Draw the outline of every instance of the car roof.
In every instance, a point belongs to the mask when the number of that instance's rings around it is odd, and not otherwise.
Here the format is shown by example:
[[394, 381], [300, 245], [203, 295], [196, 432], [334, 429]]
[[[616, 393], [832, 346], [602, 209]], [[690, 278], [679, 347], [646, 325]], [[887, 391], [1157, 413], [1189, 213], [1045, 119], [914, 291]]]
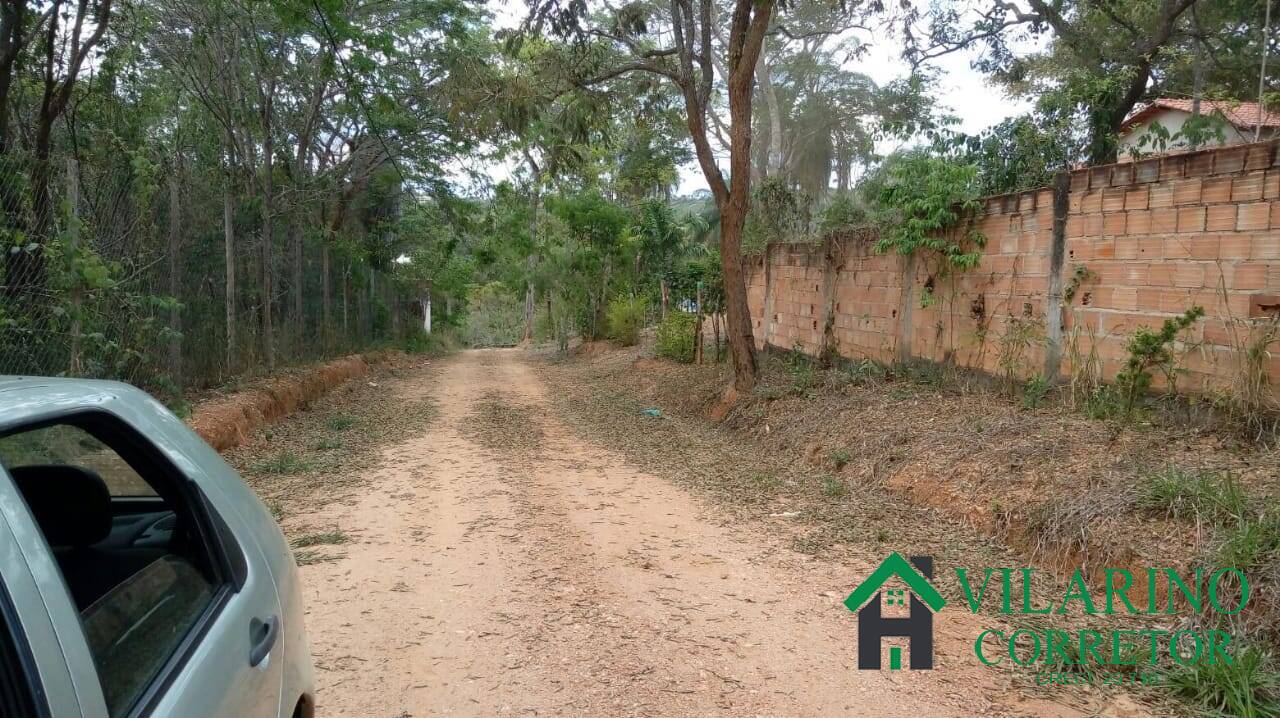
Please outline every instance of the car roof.
[[121, 382], [73, 378], [47, 377], [0, 376], [0, 432], [11, 426], [24, 424], [50, 414], [62, 414], [79, 409], [96, 409], [109, 410], [111, 406], [122, 401], [130, 403], [140, 395], [147, 396], [144, 392]]

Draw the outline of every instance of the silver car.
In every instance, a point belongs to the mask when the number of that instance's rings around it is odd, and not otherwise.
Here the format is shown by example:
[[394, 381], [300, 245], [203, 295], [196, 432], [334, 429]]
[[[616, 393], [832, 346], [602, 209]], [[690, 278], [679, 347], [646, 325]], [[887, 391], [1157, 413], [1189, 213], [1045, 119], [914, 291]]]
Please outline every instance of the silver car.
[[146, 715], [192, 717], [313, 716], [314, 686], [297, 569], [288, 545], [269, 512], [231, 467], [162, 405], [140, 390], [114, 382], [34, 378], [0, 378], [0, 716], [106, 717]]

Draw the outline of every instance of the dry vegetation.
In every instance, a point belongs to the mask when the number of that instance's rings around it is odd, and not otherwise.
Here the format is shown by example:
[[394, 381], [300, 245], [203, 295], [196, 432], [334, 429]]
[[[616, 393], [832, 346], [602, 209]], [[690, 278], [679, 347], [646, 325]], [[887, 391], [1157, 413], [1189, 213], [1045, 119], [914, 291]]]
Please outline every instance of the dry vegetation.
[[[933, 553], [945, 565], [1042, 565], [1066, 574], [1081, 564], [1098, 578], [1103, 567], [1243, 565], [1257, 585], [1243, 628], [1251, 636], [1276, 640], [1280, 552], [1271, 512], [1280, 482], [1280, 455], [1266, 447], [1241, 441], [1231, 428], [1173, 422], [1120, 425], [1094, 419], [1047, 401], [1039, 409], [985, 388], [964, 389], [940, 372], [927, 369], [894, 376], [872, 363], [822, 370], [805, 358], [784, 354], [767, 358], [762, 385], [727, 409], [718, 402], [729, 377], [725, 365], [689, 366], [651, 358], [643, 349], [611, 350], [589, 345], [576, 362], [550, 358], [543, 372], [560, 393], [564, 410], [582, 431], [623, 450], [653, 471], [710, 493], [737, 513], [795, 523], [795, 547], [808, 551], [874, 549], [882, 543], [896, 550]], [[663, 418], [646, 416], [644, 409], [657, 409]]]
[[366, 472], [378, 464], [381, 448], [423, 432], [435, 414], [435, 406], [428, 398], [388, 401], [389, 383], [402, 380], [429, 381], [433, 363], [416, 356], [380, 366], [364, 376], [342, 384], [295, 415], [254, 435], [250, 441], [225, 452], [223, 457], [236, 468], [277, 516], [294, 546], [300, 565], [333, 558], [332, 547], [348, 542], [349, 537], [329, 526], [313, 526], [307, 518], [324, 504], [350, 500], [367, 480]]

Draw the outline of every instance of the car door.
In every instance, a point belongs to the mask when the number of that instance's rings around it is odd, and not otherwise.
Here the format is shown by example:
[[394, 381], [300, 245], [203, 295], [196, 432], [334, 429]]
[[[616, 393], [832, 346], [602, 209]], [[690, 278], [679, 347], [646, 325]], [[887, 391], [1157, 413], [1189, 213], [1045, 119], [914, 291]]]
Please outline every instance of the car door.
[[251, 537], [235, 535], [230, 525], [203, 493], [201, 499], [234, 566], [234, 591], [229, 592], [224, 606], [195, 646], [191, 658], [157, 699], [154, 716], [208, 716], [212, 718], [241, 718], [280, 715], [282, 672], [284, 663], [280, 601], [263, 555]]
[[[33, 573], [46, 579], [36, 584], [55, 630], [78, 703], [77, 714], [63, 706], [53, 715], [108, 717], [144, 715], [243, 718], [279, 715], [283, 655], [279, 636], [281, 604], [264, 557], [252, 537], [240, 533], [196, 482], [197, 469], [161, 450], [126, 421], [106, 411], [79, 411], [63, 416], [45, 416], [28, 427], [8, 427], [0, 438], [0, 462], [14, 463], [14, 458], [38, 455], [41, 463], [9, 468], [24, 471], [25, 482], [8, 480], [10, 493], [19, 485], [18, 500], [0, 505], [25, 532], [16, 542]], [[91, 466], [109, 487], [145, 484], [154, 488], [156, 496], [111, 495], [112, 535], [147, 512], [138, 504], [156, 500], [186, 526], [183, 550], [191, 560], [164, 554], [102, 593], [83, 599], [67, 564], [68, 549], [55, 547], [49, 515], [59, 504], [40, 506], [32, 488], [44, 474], [56, 479], [58, 470], [82, 469], [75, 456], [52, 455], [44, 444], [77, 448], [92, 444]], [[73, 437], [41, 443], [39, 432], [80, 432]], [[169, 631], [162, 630], [168, 613], [180, 617]], [[98, 550], [109, 538], [79, 550]], [[150, 635], [163, 639], [150, 646]], [[6, 441], [20, 447], [7, 451]], [[191, 610], [173, 612], [172, 605]]]
[[[62, 647], [64, 643], [76, 641], [79, 629], [75, 615], [49, 610], [44, 601], [45, 592], [61, 590], [57, 567], [31, 548], [44, 540], [27, 513], [22, 499], [2, 467], [0, 467], [0, 611], [6, 628], [11, 631], [18, 648], [28, 654], [29, 661], [23, 667], [33, 688], [32, 702], [35, 715], [68, 718], [98, 714], [104, 710], [91, 663], [69, 664]], [[85, 704], [80, 699], [83, 691]]]

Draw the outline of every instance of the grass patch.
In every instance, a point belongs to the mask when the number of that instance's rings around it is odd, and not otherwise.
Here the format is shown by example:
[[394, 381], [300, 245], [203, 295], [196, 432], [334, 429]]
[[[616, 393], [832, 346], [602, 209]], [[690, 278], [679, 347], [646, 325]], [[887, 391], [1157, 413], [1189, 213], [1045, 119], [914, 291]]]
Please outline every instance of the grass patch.
[[850, 461], [852, 457], [849, 451], [844, 449], [835, 451], [831, 454], [830, 459], [837, 470], [843, 469]]
[[1166, 516], [1171, 518], [1210, 521], [1216, 523], [1242, 519], [1250, 510], [1249, 497], [1231, 472], [1205, 471], [1188, 472], [1171, 465], [1163, 470], [1145, 477], [1140, 484], [1138, 507], [1149, 514]]
[[279, 475], [285, 475], [303, 473], [311, 469], [311, 464], [297, 455], [290, 451], [284, 451], [271, 458], [255, 463], [252, 468], [253, 472], [257, 473]]
[[294, 551], [294, 558], [297, 565], [304, 566], [333, 561], [340, 557], [330, 554], [325, 554], [318, 551], [309, 550]]
[[1245, 571], [1271, 565], [1273, 561], [1280, 561], [1280, 514], [1245, 514], [1234, 524], [1225, 526], [1221, 541], [1215, 552], [1218, 565], [1240, 568]]
[[291, 541], [291, 545], [295, 548], [304, 548], [322, 545], [337, 545], [346, 543], [350, 541], [350, 536], [340, 530], [333, 530], [321, 532], [311, 533], [302, 535], [295, 538]]
[[757, 385], [754, 390], [755, 395], [763, 399], [771, 401], [783, 398], [786, 394], [782, 388], [774, 386]]
[[1198, 662], [1190, 666], [1179, 666], [1165, 673], [1167, 683], [1174, 693], [1197, 706], [1201, 715], [1226, 717], [1261, 718], [1280, 716], [1280, 675], [1271, 656], [1256, 646], [1250, 646], [1239, 652], [1231, 664]]
[[345, 447], [345, 443], [339, 439], [326, 437], [320, 439], [315, 445], [315, 449], [320, 451], [337, 450]]
[[333, 431], [342, 431], [350, 428], [354, 426], [358, 423], [356, 418], [349, 414], [340, 414], [331, 415], [326, 421], [326, 427]]
[[819, 370], [814, 361], [805, 354], [801, 345], [797, 343], [788, 356], [785, 365], [790, 378], [790, 392], [797, 396], [810, 396], [815, 389], [822, 383]]
[[1126, 413], [1123, 397], [1112, 387], [1105, 385], [1096, 387], [1084, 397], [1083, 408], [1085, 415], [1094, 420], [1116, 420], [1131, 416]]
[[823, 496], [834, 499], [843, 497], [848, 493], [848, 489], [844, 482], [839, 477], [829, 476], [824, 476], [821, 482], [821, 491]]
[[782, 482], [780, 478], [771, 473], [763, 472], [757, 472], [749, 475], [747, 481], [750, 486], [759, 490], [773, 492], [782, 486]]

